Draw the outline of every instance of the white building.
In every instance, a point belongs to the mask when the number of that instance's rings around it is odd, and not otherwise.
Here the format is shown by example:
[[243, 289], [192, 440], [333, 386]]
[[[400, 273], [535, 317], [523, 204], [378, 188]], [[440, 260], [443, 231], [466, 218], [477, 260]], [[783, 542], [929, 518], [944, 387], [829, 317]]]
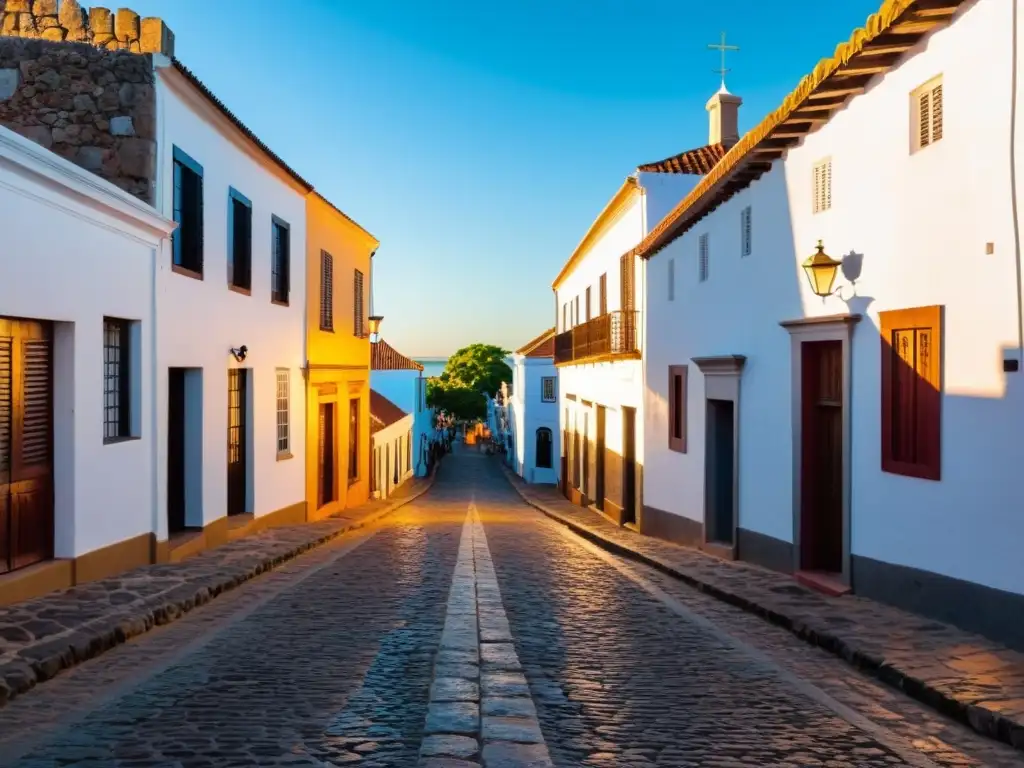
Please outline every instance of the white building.
[[0, 126], [0, 274], [0, 430], [0, 574], [37, 563], [41, 565], [5, 580], [0, 602], [11, 602], [150, 562], [158, 529], [154, 499], [158, 462], [155, 446], [154, 272], [168, 257], [173, 223], [134, 196]]
[[561, 465], [556, 471], [567, 497], [579, 504], [592, 505], [620, 523], [643, 526], [641, 497], [644, 467], [643, 404], [644, 387], [642, 357], [644, 348], [646, 264], [632, 251], [658, 221], [674, 207], [736, 140], [736, 96], [719, 92], [707, 103], [711, 118], [710, 141], [705, 146], [640, 166], [623, 184], [595, 220], [553, 283], [557, 310], [554, 360], [558, 368], [561, 438]]
[[[997, 0], [890, 3], [816, 68], [776, 110], [744, 137], [636, 250], [648, 264], [644, 516], [661, 518], [665, 535], [788, 572], [829, 591], [848, 589], [1024, 645], [1024, 573], [1020, 553], [1024, 524], [1016, 494], [1024, 452], [1017, 434], [1024, 417], [1022, 297], [1017, 178], [1024, 127], [1010, 132], [1021, 91], [1011, 89], [1017, 39], [1024, 31], [1011, 3]], [[803, 265], [821, 240], [824, 252], [843, 260], [836, 291], [823, 300], [811, 290]]]
[[272, 516], [259, 524], [305, 521], [305, 390], [302, 371], [305, 361], [305, 197], [312, 187], [267, 148], [179, 61], [155, 54], [158, 113], [156, 208], [179, 223], [170, 257], [159, 262], [156, 316], [159, 444], [160, 538], [202, 529], [208, 546], [223, 540], [228, 528], [243, 529], [252, 521]]
[[372, 475], [371, 492], [373, 498], [386, 499], [402, 484], [415, 474], [414, 465], [415, 457], [413, 452], [414, 414], [405, 411], [376, 390], [371, 390], [370, 402]]
[[507, 406], [507, 420], [511, 429], [509, 461], [514, 471], [530, 483], [555, 484], [559, 481], [557, 459], [560, 455], [557, 373], [554, 363], [554, 347], [555, 329], [551, 328], [522, 347], [512, 356], [513, 370], [513, 383]]
[[427, 473], [430, 447], [437, 438], [434, 411], [427, 406], [427, 378], [423, 376], [423, 366], [398, 352], [382, 338], [371, 344], [371, 387], [411, 416], [413, 421], [412, 443], [413, 471], [416, 476], [423, 476]]

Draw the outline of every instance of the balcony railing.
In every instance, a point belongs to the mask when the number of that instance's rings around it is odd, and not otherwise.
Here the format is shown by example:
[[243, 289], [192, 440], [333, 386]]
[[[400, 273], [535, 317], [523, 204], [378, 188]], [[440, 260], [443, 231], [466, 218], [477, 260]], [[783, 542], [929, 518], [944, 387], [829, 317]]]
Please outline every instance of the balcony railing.
[[620, 355], [628, 355], [640, 352], [639, 311], [615, 311], [595, 318], [557, 335], [555, 339], [555, 363], [583, 362], [596, 358]]

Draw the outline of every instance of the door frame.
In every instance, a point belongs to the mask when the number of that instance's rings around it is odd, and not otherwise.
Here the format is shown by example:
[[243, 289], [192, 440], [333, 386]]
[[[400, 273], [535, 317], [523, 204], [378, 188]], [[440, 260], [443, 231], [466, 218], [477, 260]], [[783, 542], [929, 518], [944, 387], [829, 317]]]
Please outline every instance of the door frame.
[[803, 368], [803, 342], [840, 341], [842, 346], [842, 497], [842, 566], [841, 581], [846, 586], [852, 586], [851, 555], [851, 443], [852, 334], [862, 315], [845, 313], [833, 315], [779, 322], [790, 335], [791, 341], [792, 494], [793, 512], [792, 516], [793, 530], [792, 565], [794, 573], [800, 570], [802, 506]]
[[[741, 413], [740, 406], [741, 376], [745, 365], [746, 357], [742, 355], [723, 355], [710, 357], [695, 357], [691, 359], [704, 376], [704, 458], [701, 549], [728, 559], [736, 559], [739, 555], [740, 467], [740, 427]], [[733, 449], [732, 540], [731, 545], [709, 540], [708, 535], [709, 526], [708, 483], [707, 471], [708, 461], [707, 450], [709, 425], [707, 416], [709, 400], [733, 401]]]

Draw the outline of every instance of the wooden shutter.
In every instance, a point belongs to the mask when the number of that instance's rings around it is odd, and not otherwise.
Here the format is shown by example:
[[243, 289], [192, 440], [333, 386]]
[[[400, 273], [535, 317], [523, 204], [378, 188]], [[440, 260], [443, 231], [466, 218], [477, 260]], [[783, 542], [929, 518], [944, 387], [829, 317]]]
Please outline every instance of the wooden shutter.
[[699, 279], [702, 283], [707, 280], [709, 276], [709, 251], [708, 234], [702, 234], [699, 239]]
[[602, 316], [608, 314], [607, 297], [607, 273], [603, 273], [600, 277], [599, 284], [599, 311]]
[[354, 335], [361, 338], [365, 335], [364, 310], [364, 280], [363, 273], [355, 269], [354, 276]]
[[634, 289], [635, 267], [635, 260], [633, 254], [624, 254], [620, 260], [620, 306], [623, 311], [632, 312], [635, 308], [635, 293]]
[[325, 251], [321, 251], [320, 296], [320, 326], [322, 330], [333, 331], [333, 256]]
[[34, 466], [48, 466], [50, 458], [51, 400], [50, 375], [50, 344], [48, 339], [32, 339], [23, 341], [22, 378], [22, 402], [20, 448], [20, 467], [26, 468]]
[[938, 141], [942, 138], [943, 130], [943, 87], [941, 81], [932, 87], [931, 92], [931, 139], [932, 143]]
[[925, 479], [941, 480], [941, 438], [942, 306], [930, 306], [921, 308], [881, 312], [882, 398], [882, 469], [887, 472]]
[[232, 284], [238, 287], [249, 289], [251, 285], [251, 223], [252, 217], [251, 208], [240, 200], [232, 198], [232, 236], [233, 240], [232, 257]]
[[923, 148], [927, 146], [931, 143], [931, 119], [930, 92], [926, 90], [919, 94], [918, 99], [918, 144], [919, 148]]
[[831, 159], [819, 162], [814, 167], [813, 176], [813, 213], [822, 212], [831, 208]]
[[0, 485], [4, 484], [11, 467], [11, 440], [13, 416], [12, 411], [13, 394], [12, 381], [12, 338], [0, 338]]
[[585, 304], [586, 320], [588, 321], [592, 318], [591, 303], [591, 287], [587, 286], [585, 294]]
[[687, 452], [687, 426], [686, 422], [688, 365], [674, 365], [669, 367], [669, 422], [668, 426], [669, 450], [683, 453]]
[[752, 208], [748, 206], [742, 210], [741, 219], [741, 236], [742, 246], [741, 255], [745, 257], [750, 255], [752, 251]]

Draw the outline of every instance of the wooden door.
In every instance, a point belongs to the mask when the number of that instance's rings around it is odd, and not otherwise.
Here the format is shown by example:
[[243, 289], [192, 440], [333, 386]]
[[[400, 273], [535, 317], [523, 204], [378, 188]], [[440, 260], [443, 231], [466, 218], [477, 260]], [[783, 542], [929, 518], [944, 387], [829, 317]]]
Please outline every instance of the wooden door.
[[247, 369], [229, 369], [228, 386], [228, 496], [227, 515], [245, 514], [246, 510], [247, 476], [247, 457], [246, 453], [247, 435]]
[[706, 492], [706, 537], [707, 541], [733, 545], [735, 532], [735, 403], [731, 400], [707, 399], [706, 470], [705, 484]]
[[52, 558], [54, 530], [52, 439], [52, 337], [50, 324], [0, 318], [0, 572], [10, 571]]
[[605, 406], [597, 405], [596, 431], [595, 470], [595, 502], [598, 509], [604, 510], [605, 488], [605, 466], [606, 444], [605, 436], [606, 410]]
[[636, 409], [629, 407], [622, 407], [623, 433], [623, 462], [622, 523], [635, 522], [636, 514]]
[[170, 368], [168, 374], [168, 429], [167, 450], [167, 514], [169, 535], [185, 530], [186, 525], [185, 464], [185, 424], [186, 404], [185, 385], [185, 368]]
[[823, 341], [802, 343], [802, 402], [800, 564], [802, 570], [841, 573], [843, 562], [843, 532], [842, 503], [843, 468], [842, 401], [842, 341]]
[[336, 465], [335, 454], [335, 424], [334, 403], [320, 403], [319, 408], [318, 449], [318, 474], [319, 480], [318, 507], [322, 507], [335, 500], [335, 469]]
[[584, 498], [584, 503], [588, 503], [590, 492], [589, 486], [590, 472], [590, 460], [591, 456], [590, 445], [589, 418], [589, 408], [583, 415], [582, 453], [581, 464], [581, 482], [580, 489]]

